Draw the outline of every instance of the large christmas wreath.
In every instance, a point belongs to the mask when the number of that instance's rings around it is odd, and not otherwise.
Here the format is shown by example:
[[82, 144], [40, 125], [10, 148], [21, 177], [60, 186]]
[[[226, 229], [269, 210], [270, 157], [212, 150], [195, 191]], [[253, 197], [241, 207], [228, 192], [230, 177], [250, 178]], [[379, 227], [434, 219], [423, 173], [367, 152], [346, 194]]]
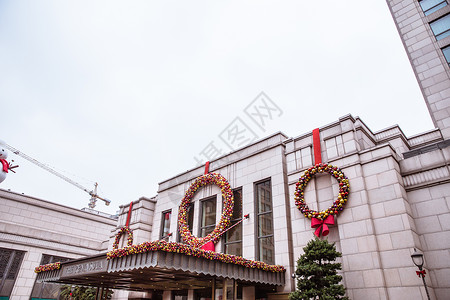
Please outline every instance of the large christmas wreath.
[[[184, 241], [194, 247], [198, 248], [211, 241], [216, 242], [227, 227], [229, 226], [231, 217], [233, 212], [234, 203], [233, 194], [229, 183], [222, 175], [215, 173], [209, 173], [196, 178], [195, 180], [187, 190], [179, 208], [178, 221], [180, 234]], [[201, 238], [193, 236], [189, 229], [187, 222], [188, 207], [196, 191], [200, 188], [209, 184], [214, 184], [220, 188], [223, 196], [224, 202], [223, 212], [220, 220], [212, 232], [205, 237]]]
[[[349, 180], [338, 167], [328, 164], [316, 164], [316, 165], [306, 170], [303, 175], [296, 184], [295, 197], [295, 203], [299, 210], [309, 219], [315, 218], [323, 221], [329, 216], [336, 215], [343, 210], [343, 208], [348, 199], [349, 191]], [[305, 202], [304, 197], [304, 190], [308, 182], [312, 179], [315, 174], [327, 172], [337, 180], [339, 184], [339, 193], [336, 200], [328, 209], [320, 211], [316, 211], [309, 208]]]

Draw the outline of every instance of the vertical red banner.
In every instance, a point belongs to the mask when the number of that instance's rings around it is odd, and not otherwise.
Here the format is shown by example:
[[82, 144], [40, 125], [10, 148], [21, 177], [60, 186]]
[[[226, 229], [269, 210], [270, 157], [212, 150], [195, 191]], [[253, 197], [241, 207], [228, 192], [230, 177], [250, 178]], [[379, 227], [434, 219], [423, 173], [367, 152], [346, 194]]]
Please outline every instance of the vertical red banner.
[[313, 143], [314, 155], [315, 165], [318, 164], [322, 163], [321, 154], [320, 139], [320, 135], [319, 128], [317, 128], [313, 130]]
[[210, 163], [208, 160], [205, 164], [205, 170], [204, 174], [208, 174], [209, 172], [209, 167]]
[[129, 227], [129, 224], [132, 210], [133, 202], [130, 202], [129, 210], [128, 212], [126, 224], [126, 225], [124, 226]]

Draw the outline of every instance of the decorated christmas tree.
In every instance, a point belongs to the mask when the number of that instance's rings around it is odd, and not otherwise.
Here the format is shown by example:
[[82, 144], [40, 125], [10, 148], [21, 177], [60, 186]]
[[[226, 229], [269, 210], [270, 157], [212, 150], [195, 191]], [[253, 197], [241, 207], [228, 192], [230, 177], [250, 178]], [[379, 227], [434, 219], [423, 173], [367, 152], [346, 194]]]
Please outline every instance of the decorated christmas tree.
[[303, 249], [304, 253], [297, 262], [297, 268], [295, 273], [297, 280], [297, 290], [289, 295], [289, 300], [300, 300], [319, 299], [323, 300], [327, 299], [349, 299], [345, 295], [345, 289], [343, 285], [339, 284], [343, 276], [337, 275], [337, 271], [341, 269], [341, 264], [335, 262], [336, 258], [341, 257], [341, 253], [337, 251], [335, 245], [330, 243], [326, 240], [322, 240], [315, 238], [309, 242]]

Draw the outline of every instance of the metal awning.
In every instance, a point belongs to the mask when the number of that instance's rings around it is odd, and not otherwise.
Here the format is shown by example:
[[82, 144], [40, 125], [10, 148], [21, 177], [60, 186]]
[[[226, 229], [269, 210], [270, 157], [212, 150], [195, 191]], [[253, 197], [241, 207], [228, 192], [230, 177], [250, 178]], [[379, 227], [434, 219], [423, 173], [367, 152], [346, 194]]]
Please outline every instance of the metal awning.
[[285, 272], [275, 272], [254, 268], [250, 268], [238, 265], [184, 254], [161, 251], [150, 251], [145, 253], [134, 254], [108, 260], [106, 258], [106, 254], [97, 255], [61, 263], [61, 269], [39, 272], [36, 279], [40, 282], [49, 282], [121, 289], [136, 291], [160, 290], [199, 289], [209, 286], [208, 280], [217, 279], [234, 279], [245, 285], [285, 285]]

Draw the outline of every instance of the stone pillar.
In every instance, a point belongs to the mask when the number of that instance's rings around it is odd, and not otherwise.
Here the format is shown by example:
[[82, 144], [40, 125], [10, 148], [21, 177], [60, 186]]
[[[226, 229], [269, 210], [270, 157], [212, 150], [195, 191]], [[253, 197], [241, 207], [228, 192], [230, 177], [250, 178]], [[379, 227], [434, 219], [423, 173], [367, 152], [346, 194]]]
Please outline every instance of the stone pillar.
[[188, 290], [188, 300], [194, 300], [194, 291], [195, 290], [192, 289]]
[[[153, 223], [153, 219], [156, 201], [156, 197], [150, 198], [142, 197], [133, 202], [130, 218], [129, 227], [133, 232], [133, 244], [139, 244], [151, 240], [152, 227]], [[112, 246], [116, 235], [119, 230], [126, 225], [130, 204], [120, 206], [119, 218], [116, 229], [113, 231], [109, 241], [108, 250], [112, 250]], [[125, 233], [120, 239], [119, 248], [126, 246], [128, 237]]]
[[243, 299], [250, 300], [255, 299], [255, 287], [253, 286], [245, 286], [247, 287], [243, 287]]
[[163, 300], [171, 300], [172, 298], [172, 291], [169, 290], [168, 292], [167, 290], [163, 292]]

